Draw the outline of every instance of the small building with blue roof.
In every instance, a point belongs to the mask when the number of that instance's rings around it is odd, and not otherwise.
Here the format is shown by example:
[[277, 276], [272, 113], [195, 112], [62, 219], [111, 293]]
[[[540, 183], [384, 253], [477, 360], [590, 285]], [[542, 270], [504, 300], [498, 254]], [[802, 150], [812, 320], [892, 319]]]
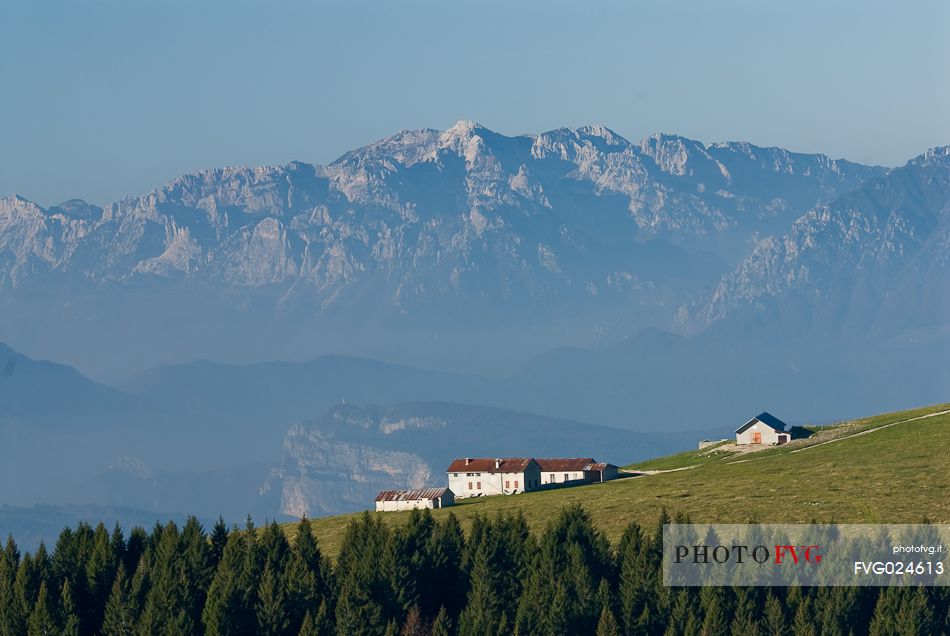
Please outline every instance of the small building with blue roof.
[[790, 439], [790, 433], [786, 431], [786, 424], [776, 417], [767, 412], [762, 412], [744, 424], [736, 430], [736, 445], [775, 445], [787, 443]]

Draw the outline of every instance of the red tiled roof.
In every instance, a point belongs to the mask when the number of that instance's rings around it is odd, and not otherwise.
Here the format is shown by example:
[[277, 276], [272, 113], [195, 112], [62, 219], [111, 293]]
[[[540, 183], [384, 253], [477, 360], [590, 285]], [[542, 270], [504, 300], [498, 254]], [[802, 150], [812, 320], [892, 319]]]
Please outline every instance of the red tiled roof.
[[[532, 458], [469, 458], [465, 459], [455, 459], [445, 471], [450, 473], [461, 472], [511, 473], [519, 473], [524, 472], [532, 461]], [[498, 465], [496, 468], [496, 461]]]
[[543, 472], [583, 471], [587, 466], [595, 461], [593, 458], [550, 458], [546, 459], [535, 459], [540, 466]]
[[407, 490], [389, 490], [381, 491], [377, 496], [375, 501], [403, 501], [426, 500], [431, 500], [440, 498], [448, 492], [448, 488], [425, 488], [427, 489]]

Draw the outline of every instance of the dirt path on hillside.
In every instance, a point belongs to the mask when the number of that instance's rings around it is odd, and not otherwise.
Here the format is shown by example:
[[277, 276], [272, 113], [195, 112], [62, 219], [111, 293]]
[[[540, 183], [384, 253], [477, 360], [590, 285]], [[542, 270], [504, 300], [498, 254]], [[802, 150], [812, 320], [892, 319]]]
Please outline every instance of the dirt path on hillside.
[[622, 471], [631, 476], [647, 476], [665, 473], [682, 471], [685, 470], [690, 470], [698, 467], [698, 465], [692, 465], [671, 469], [649, 470], [626, 470]]
[[895, 422], [881, 426], [864, 430], [853, 434], [844, 436], [790, 451], [790, 453], [797, 453], [829, 444], [878, 431], [897, 425], [942, 415], [950, 413], [950, 409], [945, 411], [937, 412], [924, 415]]
[[[864, 430], [856, 433], [843, 435], [830, 440], [813, 444], [789, 451], [789, 454], [800, 452], [881, 430], [897, 425], [942, 415], [950, 414], [950, 410], [945, 410], [895, 422], [877, 427]], [[632, 476], [648, 476], [694, 469], [706, 464], [699, 464], [672, 469], [625, 471]], [[728, 464], [743, 463], [751, 461], [766, 459], [775, 455], [767, 454], [763, 456], [722, 462]], [[756, 453], [774, 448], [774, 445], [755, 449], [732, 451], [737, 455], [754, 452]]]

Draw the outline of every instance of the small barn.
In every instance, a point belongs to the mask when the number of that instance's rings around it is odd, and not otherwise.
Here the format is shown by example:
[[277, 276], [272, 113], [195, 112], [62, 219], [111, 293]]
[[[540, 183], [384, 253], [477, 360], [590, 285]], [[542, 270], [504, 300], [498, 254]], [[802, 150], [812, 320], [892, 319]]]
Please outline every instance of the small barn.
[[790, 439], [790, 435], [786, 430], [786, 424], [776, 417], [767, 412], [763, 412], [751, 419], [736, 430], [736, 445], [775, 445], [787, 443]]
[[454, 505], [454, 494], [449, 488], [427, 488], [414, 490], [389, 490], [381, 491], [375, 499], [376, 511], [396, 511], [427, 508], [436, 509]]
[[590, 482], [603, 482], [615, 479], [619, 476], [619, 468], [615, 465], [608, 463], [596, 462], [587, 465], [584, 470], [585, 479]]

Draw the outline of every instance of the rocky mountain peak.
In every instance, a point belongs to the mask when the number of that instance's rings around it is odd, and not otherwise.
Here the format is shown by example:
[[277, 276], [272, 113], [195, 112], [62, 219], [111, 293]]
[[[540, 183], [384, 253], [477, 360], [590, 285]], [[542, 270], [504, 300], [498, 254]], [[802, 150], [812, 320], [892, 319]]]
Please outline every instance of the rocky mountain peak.
[[695, 175], [697, 171], [702, 171], [705, 166], [699, 167], [694, 164], [705, 164], [716, 161], [708, 154], [703, 143], [676, 135], [662, 133], [658, 133], [641, 140], [639, 148], [644, 155], [651, 157], [662, 171], [677, 176]]
[[42, 211], [42, 208], [36, 203], [17, 194], [13, 194], [5, 197], [0, 198], [0, 212], [6, 212], [11, 215], [14, 211], [25, 212], [29, 212]]
[[818, 318], [823, 314], [833, 318], [837, 328], [844, 326], [881, 329], [896, 327], [887, 316], [902, 314], [913, 315], [915, 321], [933, 324], [946, 322], [947, 304], [932, 298], [946, 296], [935, 292], [950, 285], [944, 247], [950, 237], [950, 148], [934, 148], [883, 176], [869, 179], [857, 188], [803, 214], [783, 236], [763, 238], [733, 272], [726, 274], [703, 308], [701, 324], [710, 323], [747, 304], [766, 300], [777, 304], [806, 301]]
[[950, 145], [930, 148], [925, 152], [911, 160], [908, 164], [922, 167], [931, 166], [943, 166], [950, 165]]
[[97, 221], [102, 218], [103, 209], [80, 199], [71, 199], [48, 209], [48, 214], [53, 215], [61, 215], [68, 219], [82, 221]]

